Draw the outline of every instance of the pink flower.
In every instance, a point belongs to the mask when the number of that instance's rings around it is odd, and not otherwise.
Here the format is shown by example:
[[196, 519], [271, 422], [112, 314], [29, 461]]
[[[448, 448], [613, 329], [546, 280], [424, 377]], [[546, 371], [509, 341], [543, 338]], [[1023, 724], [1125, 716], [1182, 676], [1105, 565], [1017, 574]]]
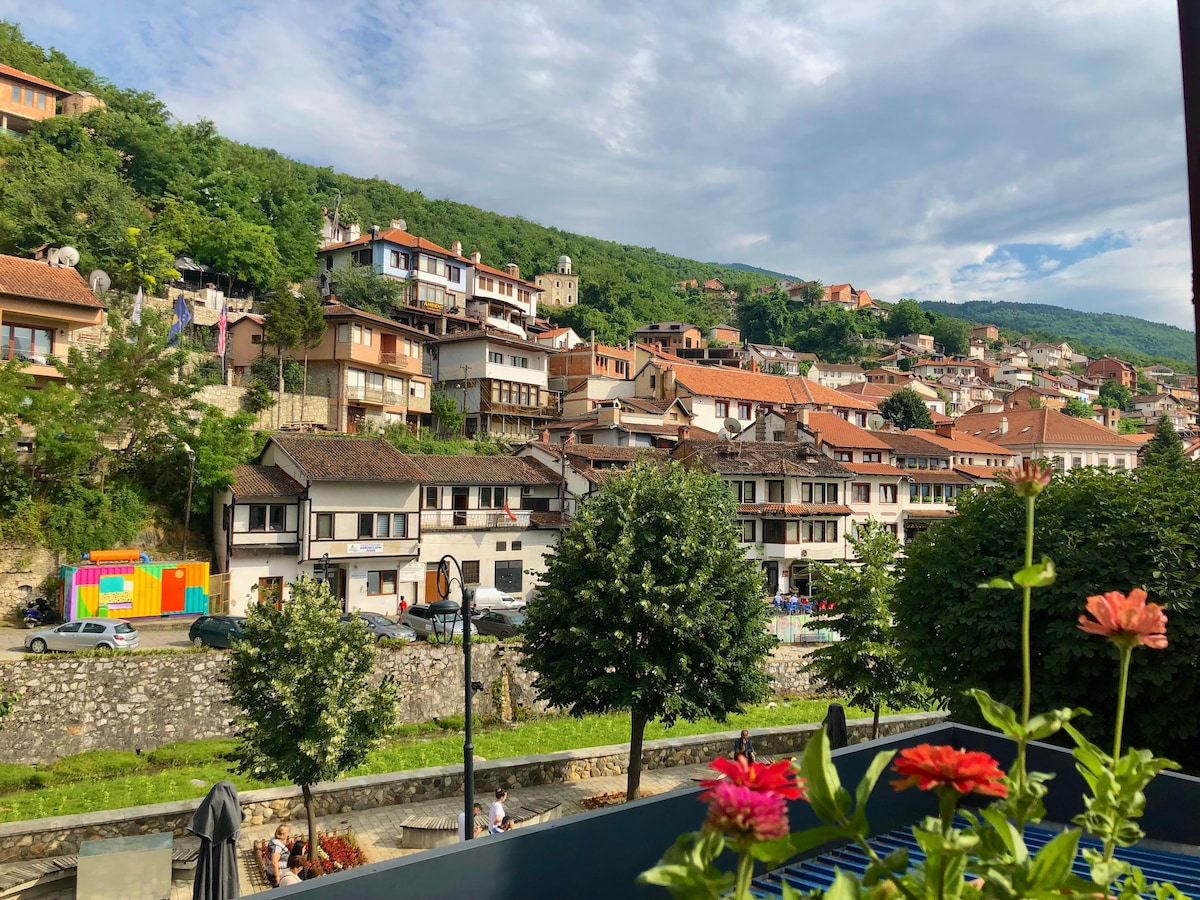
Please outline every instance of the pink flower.
[[1089, 597], [1087, 601], [1087, 609], [1095, 619], [1090, 619], [1085, 615], [1079, 616], [1079, 628], [1085, 632], [1104, 636], [1119, 646], [1141, 644], [1154, 649], [1165, 649], [1168, 643], [1165, 633], [1167, 618], [1160, 604], [1146, 603], [1146, 592], [1139, 588], [1134, 588], [1128, 596], [1116, 591]]
[[1048, 468], [1042, 468], [1037, 461], [1030, 460], [1024, 460], [1020, 467], [1003, 470], [999, 477], [1013, 485], [1018, 495], [1024, 497], [1034, 497], [1041, 493], [1050, 483], [1052, 475], [1052, 470]]
[[[806, 799], [806, 783], [802, 780], [797, 778], [789, 760], [782, 760], [772, 764], [750, 763], [741, 758], [733, 759], [718, 758], [710, 764], [711, 768], [724, 775], [729, 782], [756, 791], [775, 793], [786, 799]], [[709, 779], [701, 782], [701, 787], [712, 788], [724, 782], [722, 779]], [[705, 800], [709, 799], [709, 794], [703, 794], [700, 799]]]
[[757, 790], [725, 780], [718, 783], [702, 796], [709, 804], [708, 817], [703, 826], [705, 830], [725, 833], [742, 842], [768, 840], [786, 836], [789, 832], [786, 802], [783, 796], [777, 793]]
[[990, 796], [1007, 797], [1007, 786], [1004, 781], [1004, 774], [995, 759], [982, 752], [957, 750], [952, 747], [924, 744], [901, 750], [892, 766], [893, 770], [905, 777], [891, 781], [897, 791], [916, 785], [923, 791], [948, 786], [963, 794], [974, 792]]

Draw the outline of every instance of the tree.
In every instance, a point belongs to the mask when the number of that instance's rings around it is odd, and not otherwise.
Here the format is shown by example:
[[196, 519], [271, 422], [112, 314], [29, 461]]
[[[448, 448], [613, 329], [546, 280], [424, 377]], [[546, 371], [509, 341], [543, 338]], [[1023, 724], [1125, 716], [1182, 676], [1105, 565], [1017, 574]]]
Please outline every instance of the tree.
[[276, 428], [281, 424], [282, 406], [282, 394], [284, 390], [284, 354], [300, 347], [303, 334], [301, 320], [300, 302], [289, 284], [285, 281], [279, 281], [263, 303], [263, 341], [275, 347], [277, 356], [279, 404], [276, 409]]
[[249, 222], [233, 209], [223, 209], [220, 215], [210, 221], [193, 239], [193, 247], [197, 259], [241, 282], [249, 284], [258, 289], [265, 289], [274, 282], [281, 267], [281, 261], [270, 227]]
[[932, 415], [919, 394], [911, 388], [902, 388], [883, 401], [879, 407], [880, 414], [904, 431], [914, 428], [933, 428]]
[[1186, 465], [1189, 461], [1185, 453], [1184, 443], [1176, 431], [1173, 424], [1169, 418], [1163, 417], [1158, 422], [1154, 436], [1146, 445], [1142, 453], [1141, 465], [1159, 467], [1168, 470], [1178, 469]]
[[1160, 391], [1159, 386], [1151, 379], [1140, 372], [1137, 373], [1137, 390], [1140, 395], [1157, 395]]
[[297, 328], [299, 335], [299, 344], [303, 350], [303, 374], [301, 415], [305, 413], [307, 393], [308, 359], [310, 350], [320, 345], [324, 338], [327, 330], [324, 312], [324, 301], [317, 287], [309, 281], [302, 285], [297, 302]]
[[928, 315], [914, 299], [900, 299], [892, 309], [884, 327], [887, 335], [893, 338], [898, 338], [908, 334], [917, 333], [928, 333], [931, 329], [931, 323]]
[[1100, 387], [1098, 398], [1098, 402], [1108, 409], [1125, 409], [1129, 406], [1132, 399], [1132, 392], [1125, 386], [1114, 380], [1107, 380]]
[[965, 355], [969, 351], [971, 335], [971, 326], [967, 321], [949, 316], [938, 316], [933, 319], [931, 331], [935, 341], [943, 346], [944, 352], [948, 355]]
[[817, 305], [825, 299], [825, 290], [821, 281], [817, 280], [813, 280], [805, 283], [802, 293], [802, 297], [804, 302], [809, 305]]
[[525, 662], [537, 675], [533, 685], [540, 698], [577, 716], [628, 709], [631, 720], [627, 800], [637, 799], [644, 729], [648, 721], [656, 718], [668, 725], [709, 716], [720, 719], [767, 695], [770, 681], [760, 666], [775, 641], [766, 631], [768, 613], [762, 575], [740, 547], [734, 495], [720, 479], [670, 462], [643, 459], [602, 485], [600, 491], [584, 502], [550, 554], [537, 598], [530, 604], [524, 636]]
[[[251, 603], [248, 608], [243, 641], [235, 642], [225, 677], [235, 714], [235, 731], [241, 742], [237, 752], [241, 770], [263, 779], [287, 779], [302, 788], [310, 838], [317, 835], [311, 785], [337, 778], [360, 764], [395, 721], [400, 703], [390, 674], [376, 688], [371, 686], [377, 652], [363, 622], [341, 623], [341, 607], [326, 586], [303, 574], [290, 585], [290, 597], [277, 609], [270, 603]], [[310, 839], [310, 859], [315, 859], [318, 841]]]
[[1067, 415], [1074, 417], [1085, 419], [1092, 419], [1095, 414], [1092, 405], [1078, 398], [1069, 398], [1064, 406], [1062, 411]]
[[858, 535], [847, 537], [857, 557], [856, 563], [843, 560], [814, 566], [816, 589], [822, 598], [835, 604], [830, 612], [818, 612], [814, 619], [838, 632], [842, 639], [816, 651], [810, 656], [806, 668], [816, 676], [827, 691], [846, 697], [851, 704], [874, 710], [872, 739], [878, 736], [880, 714], [883, 704], [899, 707], [918, 702], [923, 694], [919, 680], [905, 664], [893, 623], [891, 607], [896, 581], [893, 571], [900, 544], [879, 521], [871, 520], [858, 525]]
[[438, 435], [443, 438], [460, 436], [465, 417], [465, 413], [456, 400], [446, 392], [435, 388], [431, 395], [431, 412], [435, 420]]
[[1143, 418], [1133, 417], [1118, 419], [1118, 433], [1124, 435], [1141, 433], [1145, 424]]
[[406, 304], [408, 287], [407, 282], [377, 273], [369, 266], [350, 265], [338, 269], [333, 273], [334, 291], [339, 301], [350, 307], [388, 317], [394, 308]]

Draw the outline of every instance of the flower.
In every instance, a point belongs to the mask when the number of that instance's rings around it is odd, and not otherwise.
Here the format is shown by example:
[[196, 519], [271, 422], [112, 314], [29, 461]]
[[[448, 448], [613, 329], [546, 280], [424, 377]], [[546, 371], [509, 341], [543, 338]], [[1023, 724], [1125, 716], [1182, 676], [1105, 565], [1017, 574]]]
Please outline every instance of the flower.
[[899, 791], [915, 785], [924, 791], [948, 785], [963, 794], [974, 792], [990, 796], [1007, 797], [1007, 786], [1004, 781], [1004, 774], [995, 759], [982, 752], [956, 750], [952, 747], [924, 744], [902, 750], [893, 764], [893, 770], [904, 777], [893, 781], [892, 786]]
[[756, 790], [727, 780], [718, 783], [701, 797], [709, 802], [709, 814], [702, 828], [709, 831], [723, 832], [743, 841], [759, 841], [785, 837], [789, 832], [786, 803], [783, 796], [774, 792]]
[[1164, 649], [1168, 643], [1165, 633], [1167, 618], [1160, 604], [1146, 603], [1146, 592], [1139, 588], [1134, 588], [1128, 596], [1116, 591], [1089, 597], [1087, 601], [1087, 609], [1095, 619], [1090, 619], [1085, 615], [1079, 616], [1079, 627], [1083, 632], [1104, 636], [1117, 645], [1132, 645], [1141, 644], [1154, 649]]
[[999, 477], [1013, 485], [1018, 495], [1024, 497], [1034, 497], [1041, 493], [1049, 484], [1052, 476], [1052, 471], [1048, 468], [1043, 469], [1036, 461], [1024, 460], [1020, 467], [1003, 470]]
[[[785, 799], [797, 799], [806, 798], [806, 786], [803, 780], [797, 778], [789, 760], [782, 760], [772, 764], [750, 763], [741, 758], [732, 760], [719, 757], [710, 764], [713, 769], [725, 776], [729, 782], [756, 791], [774, 793]], [[702, 787], [713, 788], [725, 782], [725, 779], [709, 779], [701, 782]], [[709, 799], [709, 794], [701, 795], [701, 800]]]

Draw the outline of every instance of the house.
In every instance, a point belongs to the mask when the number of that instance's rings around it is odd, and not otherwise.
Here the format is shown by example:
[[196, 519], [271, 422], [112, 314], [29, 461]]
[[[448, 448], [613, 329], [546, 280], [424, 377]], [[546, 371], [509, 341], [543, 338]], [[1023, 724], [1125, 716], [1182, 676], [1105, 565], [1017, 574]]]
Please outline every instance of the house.
[[[471, 269], [468, 279], [466, 314], [479, 320], [485, 328], [499, 330], [522, 339], [528, 337], [528, 327], [536, 317], [538, 298], [542, 288], [521, 278], [519, 267], [516, 263], [506, 264], [502, 270], [483, 264], [480, 253], [474, 252], [470, 255]], [[448, 265], [448, 272], [455, 268]]]
[[672, 290], [676, 292], [682, 292], [688, 290], [699, 289], [699, 283], [697, 279], [687, 279], [674, 283], [672, 286]]
[[[549, 423], [543, 433], [549, 441], [556, 442], [571, 439], [582, 445], [600, 445], [612, 447], [644, 448], [669, 448], [690, 431], [692, 416], [681, 400], [648, 400], [641, 398], [623, 397], [597, 403], [590, 410]], [[716, 432], [696, 428], [696, 437], [716, 437]]]
[[[595, 343], [577, 342], [566, 347], [558, 348], [558, 352], [549, 355], [549, 374], [552, 379], [565, 379], [570, 382], [579, 377], [599, 376], [624, 380], [632, 377], [635, 358], [635, 352], [631, 349]], [[548, 332], [539, 338], [538, 343], [546, 343], [542, 339], [552, 333]], [[567, 385], [557, 386], [553, 389], [565, 390]]]
[[58, 102], [62, 102], [62, 115], [67, 116], [77, 116], [95, 108], [103, 108], [103, 102], [88, 92], [76, 93], [7, 65], [0, 63], [0, 135], [15, 137], [25, 136], [33, 124], [52, 118], [56, 115]]
[[988, 351], [988, 343], [981, 339], [973, 337], [970, 341], [968, 351], [968, 357], [972, 359], [981, 360], [985, 359]]
[[645, 325], [635, 331], [635, 338], [638, 343], [655, 344], [670, 352], [686, 348], [698, 348], [706, 345], [701, 330], [695, 326], [684, 322], [673, 321]]
[[1164, 364], [1157, 364], [1152, 366], [1144, 368], [1142, 371], [1145, 376], [1152, 379], [1174, 378], [1176, 374], [1172, 368]]
[[346, 610], [361, 609], [394, 615], [401, 597], [413, 598], [424, 574], [418, 562], [420, 485], [426, 474], [385, 439], [277, 434], [269, 439], [257, 464], [236, 467], [232, 486], [216, 493], [214, 512], [216, 570], [226, 582], [230, 613], [244, 614], [248, 602], [287, 602], [282, 587], [303, 573], [326, 580]]
[[1135, 367], [1129, 363], [1114, 357], [1103, 356], [1087, 365], [1086, 372], [1089, 376], [1099, 377], [1107, 381], [1115, 381], [1132, 391], [1137, 389], [1137, 373]]
[[924, 334], [914, 333], [900, 337], [899, 342], [921, 354], [934, 353], [936, 345], [933, 336]]
[[541, 332], [531, 337], [535, 342], [551, 349], [558, 350], [575, 347], [585, 342], [571, 327], [560, 327]]
[[569, 256], [563, 255], [558, 258], [555, 272], [539, 274], [534, 279], [534, 284], [542, 291], [537, 301], [546, 306], [557, 308], [571, 308], [578, 302], [578, 274], [572, 273], [572, 261]]
[[1001, 362], [1027, 368], [1031, 366], [1031, 358], [1028, 352], [1024, 348], [1016, 346], [1011, 346], [1003, 349], [1000, 354]]
[[807, 373], [807, 377], [826, 387], [837, 390], [852, 384], [866, 381], [866, 376], [861, 366], [846, 364], [836, 364], [821, 362], [814, 362]]
[[789, 376], [802, 374], [802, 363], [817, 363], [816, 354], [799, 352], [785, 346], [748, 343], [745, 346], [749, 360], [762, 371], [772, 374]]
[[526, 440], [540, 432], [545, 423], [559, 415], [558, 396], [548, 389], [548, 350], [540, 345], [508, 334], [489, 330], [463, 332], [442, 337], [430, 345], [429, 352], [433, 354], [433, 379], [445, 393], [456, 400], [465, 414], [464, 429], [468, 436], [489, 434]]
[[741, 333], [738, 328], [725, 324], [718, 324], [711, 327], [707, 335], [709, 342], [719, 342], [726, 345], [736, 345], [741, 343]]
[[1070, 363], [1070, 357], [1064, 355], [1063, 344], [1039, 343], [1033, 345], [1028, 351], [1032, 363], [1046, 369], [1058, 369]]
[[1046, 387], [1030, 384], [1024, 384], [1009, 393], [1006, 399], [1007, 405], [1011, 407], [1043, 407], [1060, 410], [1066, 406], [1068, 397], [1056, 388]]
[[1182, 403], [1168, 392], [1148, 395], [1139, 395], [1132, 398], [1126, 410], [1130, 415], [1142, 418], [1148, 426], [1153, 427], [1164, 418], [1168, 419], [1177, 430], [1188, 430], [1195, 421], [1195, 415], [1184, 407]]
[[1114, 431], [1089, 419], [1075, 418], [1053, 409], [1006, 409], [1000, 403], [985, 404], [982, 411], [961, 416], [955, 422], [956, 430], [1008, 448], [1025, 460], [1052, 459], [1060, 471], [1087, 466], [1133, 469], [1137, 464], [1136, 448]]
[[0, 361], [25, 360], [24, 371], [39, 383], [61, 380], [62, 376], [53, 364], [53, 358], [66, 359], [70, 345], [80, 343], [98, 344], [105, 317], [105, 307], [76, 269], [12, 256], [0, 255]]
[[563, 512], [568, 516], [574, 515], [579, 502], [597, 491], [605, 479], [626, 468], [644, 453], [656, 453], [661, 451], [635, 446], [618, 446], [576, 443], [573, 433], [564, 434], [564, 440], [540, 440], [527, 442], [514, 451], [515, 456], [534, 460], [560, 474], [564, 484]]
[[714, 277], [705, 281], [702, 286], [704, 293], [709, 294], [725, 294], [728, 290], [724, 283], [718, 278]]
[[523, 600], [537, 578], [526, 573], [542, 571], [545, 553], [553, 547], [565, 522], [562, 512], [562, 474], [535, 459], [512, 456], [450, 456], [409, 454], [409, 460], [423, 473], [420, 507], [420, 564], [424, 575], [415, 596], [420, 603], [437, 600], [437, 570], [442, 555], [451, 554], [459, 561], [466, 587], [493, 587]]
[[1033, 385], [1033, 369], [1010, 362], [1002, 364], [993, 375], [993, 383], [1014, 389], [1023, 385]]
[[999, 332], [996, 326], [988, 324], [972, 327], [971, 332], [972, 339], [977, 339], [990, 344], [999, 340]]

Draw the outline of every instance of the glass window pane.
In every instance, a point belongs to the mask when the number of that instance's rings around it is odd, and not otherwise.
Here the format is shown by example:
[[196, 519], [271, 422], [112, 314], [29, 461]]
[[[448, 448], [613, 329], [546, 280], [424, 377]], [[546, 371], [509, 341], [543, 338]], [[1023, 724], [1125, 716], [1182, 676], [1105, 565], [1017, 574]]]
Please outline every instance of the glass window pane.
[[34, 354], [39, 357], [48, 357], [52, 351], [52, 334], [49, 330], [37, 329], [34, 334]]
[[376, 522], [375, 537], [388, 537], [390, 534], [390, 514], [386, 513], [381, 513], [376, 515]]

